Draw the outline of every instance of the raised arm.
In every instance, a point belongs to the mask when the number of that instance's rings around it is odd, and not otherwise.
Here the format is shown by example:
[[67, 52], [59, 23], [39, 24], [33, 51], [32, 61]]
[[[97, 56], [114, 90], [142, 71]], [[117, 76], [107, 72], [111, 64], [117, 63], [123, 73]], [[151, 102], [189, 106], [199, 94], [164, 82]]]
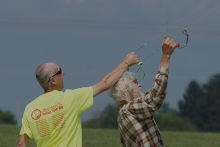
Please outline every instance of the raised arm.
[[168, 79], [169, 67], [170, 58], [176, 46], [176, 45], [171, 39], [167, 38], [167, 39], [163, 41], [162, 46], [162, 51], [163, 53], [161, 59], [160, 66], [158, 72], [158, 73], [155, 77], [155, 82], [153, 87], [151, 88], [153, 89], [149, 89], [145, 95], [144, 98], [138, 98], [136, 99], [132, 102], [131, 103], [129, 107], [130, 112], [133, 113], [139, 117], [139, 118], [144, 119], [152, 116], [154, 112], [158, 110], [161, 106], [164, 100], [165, 100], [167, 89], [167, 83]]
[[176, 47], [176, 43], [174, 43], [172, 39], [168, 38], [167, 38], [163, 41], [162, 46], [162, 51], [163, 53], [161, 59], [160, 66], [163, 67], [167, 68], [168, 70], [169, 66], [170, 58], [173, 52]]
[[[92, 86], [93, 90], [93, 97], [94, 97], [99, 94], [105, 91], [110, 89], [119, 79], [126, 70], [128, 68], [128, 64], [130, 66], [132, 66], [137, 63], [139, 62], [139, 60], [135, 54], [136, 53], [129, 53], [124, 59], [125, 62], [122, 62], [112, 71], [104, 77], [101, 81], [96, 84]], [[126, 62], [127, 62], [127, 64], [125, 63]]]
[[17, 147], [27, 147], [28, 146], [29, 138], [25, 133], [24, 135], [20, 135], [19, 139], [17, 143]]

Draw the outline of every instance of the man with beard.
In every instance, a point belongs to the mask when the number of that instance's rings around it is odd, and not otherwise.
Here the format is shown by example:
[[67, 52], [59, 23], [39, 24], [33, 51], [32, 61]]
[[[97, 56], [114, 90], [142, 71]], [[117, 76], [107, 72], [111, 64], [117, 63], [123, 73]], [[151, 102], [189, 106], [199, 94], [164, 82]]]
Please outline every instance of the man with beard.
[[139, 84], [135, 78], [133, 73], [129, 72], [123, 74], [117, 83], [112, 87], [110, 91], [109, 96], [115, 99], [117, 105], [121, 107], [117, 120], [120, 133], [120, 138], [121, 142], [124, 147], [165, 147], [162, 137], [158, 128], [153, 118], [153, 113], [159, 109], [163, 103], [165, 99], [167, 88], [167, 84], [169, 69], [169, 64], [170, 58], [173, 52], [176, 47], [176, 44], [169, 37], [163, 41], [162, 46], [162, 52], [163, 52], [158, 73], [155, 77], [155, 81], [154, 85], [151, 90], [150, 88], [144, 95], [141, 91], [141, 84]]

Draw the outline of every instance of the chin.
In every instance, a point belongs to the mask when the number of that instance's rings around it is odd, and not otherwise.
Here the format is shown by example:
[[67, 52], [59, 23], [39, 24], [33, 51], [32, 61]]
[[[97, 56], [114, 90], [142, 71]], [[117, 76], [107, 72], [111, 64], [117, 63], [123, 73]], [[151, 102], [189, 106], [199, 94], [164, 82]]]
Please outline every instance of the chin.
[[145, 96], [144, 95], [144, 94], [141, 90], [137, 89], [135, 91], [134, 89], [133, 95], [134, 99], [141, 97]]

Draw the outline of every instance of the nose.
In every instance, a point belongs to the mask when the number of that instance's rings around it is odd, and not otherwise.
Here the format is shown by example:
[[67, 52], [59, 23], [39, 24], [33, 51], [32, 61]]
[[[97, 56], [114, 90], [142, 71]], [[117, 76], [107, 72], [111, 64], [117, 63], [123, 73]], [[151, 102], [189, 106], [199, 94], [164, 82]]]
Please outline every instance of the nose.
[[63, 72], [63, 75], [65, 75], [65, 72]]
[[141, 87], [141, 85], [142, 84], [138, 83], [138, 86]]

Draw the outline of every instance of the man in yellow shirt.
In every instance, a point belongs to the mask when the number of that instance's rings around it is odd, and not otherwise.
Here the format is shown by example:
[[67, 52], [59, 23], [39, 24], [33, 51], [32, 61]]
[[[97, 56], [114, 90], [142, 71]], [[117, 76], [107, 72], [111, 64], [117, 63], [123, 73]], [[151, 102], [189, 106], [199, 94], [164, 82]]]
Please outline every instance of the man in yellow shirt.
[[26, 106], [24, 114], [22, 120], [22, 127], [20, 132], [20, 136], [16, 147], [27, 147], [30, 138], [32, 139], [34, 138], [36, 143], [38, 147], [78, 147], [82, 146], [82, 139], [81, 114], [86, 110], [93, 106], [93, 97], [105, 91], [110, 89], [118, 80], [129, 66], [131, 66], [139, 62], [137, 56], [133, 53], [129, 53], [119, 65], [111, 72], [104, 77], [101, 81], [94, 85], [90, 87], [86, 87], [73, 90], [67, 90], [64, 92], [62, 92], [63, 86], [64, 88], [63, 77], [64, 73], [59, 66], [51, 62], [43, 64], [38, 67], [36, 71], [36, 77], [39, 83], [44, 90], [44, 94], [41, 95]]

